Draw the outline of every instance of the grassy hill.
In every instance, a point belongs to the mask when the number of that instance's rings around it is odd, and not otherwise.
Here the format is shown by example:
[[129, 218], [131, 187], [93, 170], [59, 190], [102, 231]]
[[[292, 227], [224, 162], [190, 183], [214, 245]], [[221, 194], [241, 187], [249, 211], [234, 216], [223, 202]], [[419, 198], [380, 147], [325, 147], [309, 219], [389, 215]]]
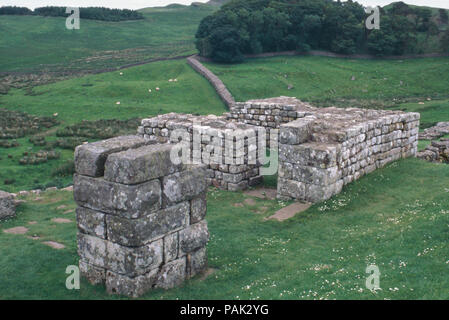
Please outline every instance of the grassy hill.
[[101, 68], [139, 61], [146, 59], [187, 54], [195, 52], [193, 41], [197, 26], [200, 20], [214, 10], [211, 6], [187, 6], [182, 8], [150, 9], [141, 10], [146, 19], [139, 21], [109, 22], [82, 20], [80, 30], [66, 30], [65, 25], [65, 18], [30, 16], [2, 16], [0, 20], [0, 30], [2, 34], [0, 41], [0, 71], [17, 71], [40, 70], [58, 65], [66, 69], [75, 68]]

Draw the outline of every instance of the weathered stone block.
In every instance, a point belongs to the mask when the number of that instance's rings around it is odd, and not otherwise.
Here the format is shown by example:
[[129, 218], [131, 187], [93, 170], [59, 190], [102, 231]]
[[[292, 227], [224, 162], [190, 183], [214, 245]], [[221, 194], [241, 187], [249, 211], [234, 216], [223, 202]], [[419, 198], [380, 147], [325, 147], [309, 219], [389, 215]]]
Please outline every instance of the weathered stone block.
[[105, 162], [108, 156], [113, 153], [118, 152], [132, 148], [137, 148], [150, 142], [141, 137], [132, 135], [130, 136], [123, 136], [101, 141], [78, 146], [75, 150], [75, 171], [79, 174], [95, 177], [103, 176]]
[[207, 187], [206, 176], [207, 178], [206, 166], [200, 165], [198, 166], [190, 166], [187, 170], [164, 177], [162, 180], [163, 202], [164, 206], [169, 206], [175, 203], [192, 199], [205, 191]]
[[136, 184], [148, 181], [178, 172], [183, 168], [183, 164], [174, 164], [171, 159], [171, 152], [174, 146], [171, 144], [158, 145], [149, 145], [134, 149], [112, 154], [107, 158], [105, 166], [105, 179], [109, 181], [126, 184]]
[[106, 276], [106, 269], [92, 265], [80, 259], [79, 263], [80, 275], [87, 280], [93, 285], [103, 284], [105, 282]]
[[141, 247], [137, 247], [131, 248], [122, 246], [112, 242], [80, 233], [78, 233], [78, 253], [83, 261], [91, 265], [113, 271], [113, 272], [126, 275], [130, 277], [135, 277], [146, 273], [150, 270], [159, 267], [163, 260], [163, 243], [162, 239]]
[[207, 197], [206, 191], [195, 198], [191, 200], [190, 217], [190, 224], [194, 224], [204, 219], [207, 211], [207, 204], [206, 195]]
[[107, 213], [131, 219], [140, 217], [146, 215], [159, 209], [161, 205], [161, 188], [159, 180], [154, 180], [137, 185], [129, 186], [107, 181], [101, 178], [95, 178], [83, 176], [75, 174], [74, 179], [74, 200], [81, 206]]
[[175, 260], [178, 256], [179, 239], [177, 231], [164, 237], [163, 241], [164, 243], [164, 263], [166, 263]]
[[159, 288], [168, 289], [176, 287], [182, 284], [182, 283], [186, 278], [186, 258], [182, 256], [182, 258], [175, 260], [163, 265], [159, 273], [156, 281], [155, 286]]
[[143, 275], [136, 277], [132, 278], [125, 275], [118, 274], [114, 272], [108, 271], [106, 273], [106, 289], [109, 294], [117, 294], [136, 298], [142, 295], [149, 290], [153, 288], [158, 278], [158, 269], [154, 269]]
[[105, 214], [100, 212], [95, 211], [87, 208], [79, 207], [76, 210], [76, 216], [78, 228], [81, 232], [90, 235], [98, 237], [104, 239], [106, 238], [106, 233]]
[[108, 238], [111, 241], [122, 245], [135, 247], [137, 246], [141, 246], [156, 238], [160, 237], [169, 232], [173, 232], [189, 224], [190, 203], [186, 201], [176, 205], [159, 210], [144, 217], [137, 219], [129, 219], [116, 216], [108, 215], [106, 219]]
[[207, 268], [208, 261], [207, 256], [207, 251], [206, 247], [203, 247], [191, 253], [186, 256], [187, 270], [187, 277], [192, 277], [200, 273], [205, 271]]
[[16, 213], [16, 209], [14, 197], [12, 194], [5, 192], [0, 190], [0, 220], [15, 217]]
[[281, 125], [280, 130], [279, 138], [281, 144], [296, 145], [301, 144], [306, 142], [310, 140], [311, 134], [311, 123], [316, 119], [313, 117], [306, 117]]
[[313, 142], [315, 143], [307, 143], [300, 145], [285, 145], [283, 144], [279, 145], [279, 161], [285, 162], [294, 163], [307, 166], [324, 168], [333, 167], [337, 165], [337, 157], [338, 149], [337, 145], [329, 144], [325, 144], [319, 143]]
[[209, 234], [207, 226], [207, 222], [204, 220], [196, 224], [191, 225], [184, 229], [179, 232], [179, 242], [180, 256], [194, 251], [201, 248], [205, 246], [209, 240]]

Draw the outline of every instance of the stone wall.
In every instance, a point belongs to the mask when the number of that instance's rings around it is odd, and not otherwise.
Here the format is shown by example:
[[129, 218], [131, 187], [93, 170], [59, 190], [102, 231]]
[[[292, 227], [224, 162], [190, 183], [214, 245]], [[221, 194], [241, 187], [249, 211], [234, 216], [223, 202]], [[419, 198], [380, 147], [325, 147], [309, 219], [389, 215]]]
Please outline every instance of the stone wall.
[[[213, 185], [222, 189], [234, 191], [243, 190], [261, 183], [263, 179], [259, 172], [261, 165], [257, 156], [261, 150], [265, 151], [265, 139], [259, 132], [259, 128], [249, 125], [231, 122], [223, 116], [196, 116], [189, 114], [181, 114], [172, 113], [142, 120], [142, 124], [138, 129], [138, 134], [148, 141], [160, 143], [177, 143], [182, 139], [187, 143], [190, 155], [188, 161], [205, 164], [208, 166], [207, 175], [207, 181], [209, 185]], [[244, 136], [244, 144], [238, 145], [235, 141], [239, 135]], [[263, 137], [259, 145], [259, 136]]]
[[82, 275], [94, 284], [105, 284], [107, 292], [136, 297], [153, 288], [170, 288], [180, 285], [184, 280], [206, 269], [207, 259], [206, 247], [209, 237], [207, 225], [205, 218], [207, 206], [206, 201], [206, 167], [201, 165], [174, 164], [169, 158], [175, 144], [153, 144], [144, 138], [136, 136], [125, 136], [83, 145], [76, 148], [75, 155], [74, 197], [78, 206], [77, 211], [79, 267]]
[[443, 163], [449, 163], [449, 139], [442, 138], [438, 141], [432, 141], [430, 146], [427, 146], [426, 149], [418, 153], [417, 156], [419, 158], [430, 162]]
[[222, 81], [214, 74], [199, 61], [198, 62], [197, 56], [192, 56], [187, 58], [187, 62], [193, 69], [199, 73], [209, 81], [215, 89], [217, 93], [225, 104], [230, 108], [236, 103], [232, 95], [228, 90]]
[[313, 202], [317, 202], [328, 199], [332, 196], [341, 192], [343, 186], [393, 161], [403, 158], [416, 155], [418, 142], [418, 135], [420, 114], [416, 113], [407, 113], [396, 111], [385, 111], [375, 110], [326, 108], [317, 109], [306, 116], [289, 123], [281, 125], [280, 130], [278, 197]]
[[16, 217], [16, 211], [14, 195], [0, 190], [0, 220]]

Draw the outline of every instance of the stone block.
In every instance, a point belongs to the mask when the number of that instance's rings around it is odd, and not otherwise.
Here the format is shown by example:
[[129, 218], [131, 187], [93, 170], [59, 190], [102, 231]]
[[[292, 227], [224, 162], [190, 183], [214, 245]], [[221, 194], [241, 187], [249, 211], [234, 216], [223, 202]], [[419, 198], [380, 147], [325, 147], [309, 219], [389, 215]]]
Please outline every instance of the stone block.
[[78, 228], [81, 232], [90, 235], [98, 237], [104, 239], [106, 238], [106, 233], [105, 214], [100, 212], [95, 211], [87, 208], [79, 207], [76, 210], [76, 217]]
[[104, 170], [104, 165], [108, 155], [128, 149], [137, 148], [149, 143], [144, 138], [137, 136], [132, 135], [128, 136], [122, 136], [106, 140], [94, 142], [76, 147], [75, 152], [75, 171], [79, 174], [95, 177], [103, 176]]
[[207, 175], [206, 166], [202, 165], [190, 166], [187, 170], [167, 176], [162, 179], [162, 187], [163, 203], [164, 207], [169, 206], [173, 204], [192, 199], [205, 191], [207, 187], [207, 183], [206, 179]]
[[190, 217], [190, 224], [194, 224], [204, 219], [207, 211], [207, 201], [206, 199], [207, 193], [205, 192], [191, 200]]
[[95, 285], [103, 284], [105, 283], [106, 275], [106, 269], [100, 267], [94, 266], [80, 259], [79, 264], [79, 268], [81, 277], [85, 278], [90, 284]]
[[306, 142], [310, 140], [311, 134], [311, 125], [315, 118], [313, 117], [306, 117], [281, 125], [280, 130], [279, 138], [281, 144], [296, 145], [301, 144]]
[[157, 279], [155, 285], [156, 287], [166, 289], [170, 289], [181, 285], [186, 278], [186, 258], [182, 256], [182, 258], [172, 261], [162, 266], [161, 270], [158, 274]]
[[15, 204], [14, 195], [11, 194], [0, 190], [0, 220], [15, 217], [16, 215], [16, 208]]
[[106, 161], [104, 174], [105, 180], [125, 184], [137, 184], [172, 174], [183, 169], [183, 164], [174, 164], [171, 159], [171, 155], [174, 145], [170, 144], [158, 145], [150, 145], [113, 154], [108, 157]]
[[91, 265], [102, 268], [131, 277], [135, 277], [146, 273], [151, 270], [160, 266], [163, 260], [163, 240], [161, 239], [141, 247], [125, 247], [109, 241], [80, 233], [78, 233], [78, 254], [82, 260]]
[[166, 263], [175, 260], [178, 256], [179, 241], [179, 237], [177, 232], [165, 236], [163, 239], [164, 245], [164, 263]]
[[127, 296], [136, 298], [142, 295], [154, 287], [158, 278], [158, 269], [154, 269], [143, 275], [136, 277], [132, 278], [125, 275], [118, 274], [114, 272], [108, 271], [106, 273], [106, 281], [105, 283], [107, 292], [110, 294], [115, 294]]
[[107, 181], [101, 178], [95, 178], [74, 174], [74, 198], [78, 205], [99, 211], [131, 219], [134, 219], [158, 210], [161, 206], [161, 188], [159, 180], [154, 180], [137, 185], [129, 186]]
[[108, 239], [113, 242], [126, 246], [130, 246], [134, 247], [143, 245], [154, 239], [160, 238], [167, 233], [176, 231], [189, 224], [190, 203], [186, 201], [175, 205], [162, 209], [138, 219], [129, 219], [116, 216], [108, 215], [106, 220]]
[[206, 247], [203, 247], [191, 253], [186, 256], [187, 270], [187, 277], [192, 277], [200, 273], [204, 272], [207, 268], [208, 261], [207, 256], [207, 251]]
[[207, 222], [203, 220], [204, 221], [191, 225], [184, 229], [179, 232], [179, 242], [180, 256], [189, 253], [206, 246], [206, 245], [209, 240], [209, 233], [208, 231]]

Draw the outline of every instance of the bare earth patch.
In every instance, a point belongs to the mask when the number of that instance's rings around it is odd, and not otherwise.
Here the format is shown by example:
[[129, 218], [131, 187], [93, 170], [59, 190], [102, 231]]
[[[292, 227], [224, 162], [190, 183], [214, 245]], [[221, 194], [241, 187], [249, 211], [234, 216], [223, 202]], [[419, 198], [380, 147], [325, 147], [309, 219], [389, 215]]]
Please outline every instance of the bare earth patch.
[[263, 188], [256, 188], [258, 189], [249, 190], [244, 192], [244, 194], [248, 196], [252, 196], [261, 199], [267, 199], [272, 200], [276, 199], [277, 191], [277, 189]]
[[297, 202], [290, 205], [279, 210], [273, 215], [267, 218], [267, 220], [272, 219], [279, 221], [283, 221], [293, 217], [298, 213], [305, 211], [310, 208], [311, 204], [309, 203], [301, 203]]
[[28, 223], [29, 225], [33, 225], [37, 224], [37, 221], [29, 221]]
[[44, 244], [58, 250], [60, 249], [64, 249], [65, 247], [64, 245], [57, 242], [51, 241], [46, 241], [42, 243]]
[[244, 205], [243, 203], [234, 203], [233, 206], [237, 208], [241, 208], [245, 206]]
[[71, 223], [72, 221], [73, 220], [62, 218], [53, 218], [52, 221], [56, 223]]
[[28, 232], [28, 230], [27, 228], [22, 226], [12, 228], [3, 230], [5, 233], [12, 234], [24, 234]]
[[57, 207], [57, 210], [61, 210], [66, 208], [68, 206], [64, 205], [61, 205]]
[[68, 210], [64, 212], [63, 213], [63, 214], [67, 214], [72, 213], [76, 210], [72, 209], [69, 209], [71, 210]]
[[253, 206], [257, 203], [256, 202], [255, 200], [251, 198], [248, 198], [244, 200], [244, 204], [248, 205]]

